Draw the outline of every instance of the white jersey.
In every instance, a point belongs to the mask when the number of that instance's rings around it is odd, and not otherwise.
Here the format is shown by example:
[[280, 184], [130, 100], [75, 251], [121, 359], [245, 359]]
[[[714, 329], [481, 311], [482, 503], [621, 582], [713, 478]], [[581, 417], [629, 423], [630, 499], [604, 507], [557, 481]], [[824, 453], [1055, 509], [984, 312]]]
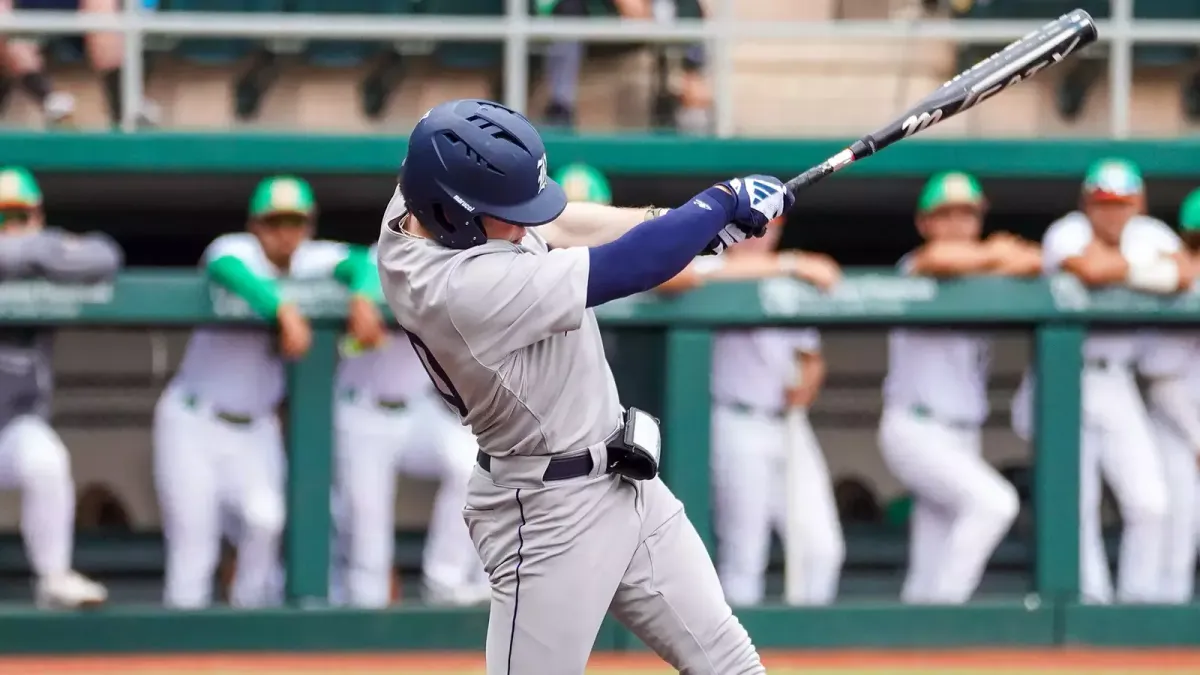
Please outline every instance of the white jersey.
[[816, 329], [806, 328], [788, 329], [774, 328], [743, 330], [723, 330], [716, 333], [713, 346], [711, 390], [713, 401], [718, 404], [739, 404], [765, 411], [780, 412], [786, 409], [785, 391], [796, 384], [802, 374], [798, 372], [796, 353], [819, 353], [821, 345], [820, 334]]
[[475, 434], [483, 451], [493, 456], [563, 454], [602, 446], [620, 426], [622, 413], [616, 385], [606, 359], [595, 314], [586, 304], [590, 257], [586, 247], [549, 250], [544, 240], [531, 228], [520, 244], [496, 239], [465, 250], [454, 250], [398, 229], [407, 210], [398, 188], [384, 215], [379, 244], [380, 273], [388, 303], [402, 328], [409, 334], [438, 390]]
[[[259, 415], [272, 412], [282, 399], [285, 391], [285, 375], [282, 361], [277, 349], [275, 331], [264, 329], [201, 327], [193, 332], [173, 384], [189, 395], [194, 395], [220, 411], [249, 415]], [[327, 241], [308, 241], [301, 244], [293, 255], [290, 268], [286, 274], [274, 266], [267, 258], [255, 236], [246, 231], [219, 236], [206, 248], [201, 261], [202, 267], [224, 256], [235, 256], [257, 275], [269, 278], [330, 278], [336, 265], [344, 260], [348, 252], [348, 245]]]
[[[987, 385], [991, 359], [991, 339], [987, 335], [961, 331], [897, 328], [888, 332], [888, 370], [883, 387], [884, 407], [922, 408], [936, 419], [976, 425], [982, 424], [989, 413]], [[908, 274], [912, 272], [910, 256], [906, 256], [898, 263], [902, 272]]]
[[[1130, 262], [1144, 261], [1181, 250], [1182, 242], [1176, 233], [1162, 221], [1148, 216], [1138, 215], [1131, 219], [1122, 230], [1118, 251]], [[1082, 254], [1094, 237], [1090, 223], [1082, 212], [1076, 211], [1064, 216], [1050, 225], [1043, 239], [1043, 274], [1048, 276], [1058, 273], [1064, 260]], [[1132, 365], [1137, 358], [1138, 340], [1136, 333], [1092, 330], [1084, 345], [1084, 358], [1089, 359], [1100, 359]]]
[[1185, 380], [1187, 388], [1193, 400], [1200, 403], [1200, 336], [1194, 331], [1163, 331], [1147, 329], [1138, 333], [1138, 348], [1137, 363], [1138, 371], [1148, 378], [1171, 376], [1182, 376]]

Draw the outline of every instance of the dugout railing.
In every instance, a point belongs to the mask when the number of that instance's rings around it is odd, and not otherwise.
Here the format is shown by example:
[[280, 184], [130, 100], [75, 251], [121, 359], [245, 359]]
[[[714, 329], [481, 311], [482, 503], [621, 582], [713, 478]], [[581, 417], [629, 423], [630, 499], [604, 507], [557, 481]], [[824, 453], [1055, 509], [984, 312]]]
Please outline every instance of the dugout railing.
[[[1118, 290], [1090, 292], [1069, 275], [1046, 280], [975, 278], [946, 282], [898, 276], [886, 271], [854, 271], [829, 295], [789, 278], [714, 285], [670, 300], [647, 294], [610, 303], [597, 310], [605, 327], [639, 332], [638, 356], [654, 409], [664, 417], [664, 477], [681, 498], [709, 546], [709, 370], [714, 328], [772, 325], [863, 327], [920, 325], [1031, 329], [1037, 378], [1033, 493], [1036, 551], [1034, 586], [1029, 596], [957, 607], [908, 607], [893, 603], [843, 603], [821, 610], [765, 607], [738, 612], [762, 647], [1041, 645], [1077, 643], [1191, 646], [1200, 642], [1200, 607], [1090, 607], [1078, 605], [1079, 446], [1081, 346], [1088, 326], [1200, 324], [1200, 292], [1164, 299]], [[476, 649], [483, 644], [487, 611], [405, 606], [385, 611], [348, 611], [325, 607], [330, 520], [330, 457], [336, 344], [344, 328], [346, 291], [335, 282], [287, 282], [280, 289], [313, 319], [314, 339], [310, 356], [290, 366], [288, 520], [285, 544], [288, 607], [276, 610], [171, 612], [155, 607], [122, 606], [93, 613], [62, 613], [15, 609], [0, 612], [0, 651], [54, 653], [110, 651]], [[245, 304], [191, 271], [140, 270], [124, 273], [113, 285], [59, 286], [37, 281], [0, 283], [0, 324], [138, 328], [209, 324], [262, 325]], [[610, 621], [600, 635], [597, 650], [639, 649], [638, 642]]]

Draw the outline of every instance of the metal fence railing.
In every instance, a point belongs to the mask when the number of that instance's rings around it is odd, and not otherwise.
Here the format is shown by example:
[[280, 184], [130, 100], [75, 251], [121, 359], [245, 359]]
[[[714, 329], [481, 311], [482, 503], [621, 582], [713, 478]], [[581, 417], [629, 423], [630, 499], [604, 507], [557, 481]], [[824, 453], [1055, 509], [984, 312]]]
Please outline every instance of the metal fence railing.
[[[125, 67], [123, 72], [124, 130], [133, 131], [142, 95], [143, 39], [146, 35], [263, 38], [296, 38], [308, 40], [448, 40], [504, 43], [504, 102], [518, 110], [526, 109], [529, 88], [528, 55], [531, 41], [573, 39], [589, 42], [606, 42], [707, 43], [711, 54], [716, 130], [720, 137], [734, 136], [732, 43], [736, 40], [843, 38], [848, 39], [931, 39], [1002, 42], [1016, 39], [1041, 26], [1042, 21], [962, 20], [825, 21], [819, 22], [771, 21], [744, 21], [733, 18], [735, 0], [713, 0], [710, 20], [680, 19], [666, 24], [648, 20], [542, 18], [529, 16], [527, 0], [507, 0], [507, 12], [501, 20], [490, 17], [268, 14], [155, 12], [146, 10], [142, 2], [127, 1], [122, 15], [104, 15], [51, 12], [15, 13], [0, 17], [0, 33], [47, 34], [74, 34], [97, 31], [119, 31], [125, 34]], [[1132, 20], [1134, 0], [1111, 0], [1111, 19], [1097, 22], [1100, 41], [1109, 44], [1110, 136], [1121, 139], [1129, 136], [1133, 44], [1200, 43], [1200, 22], [1173, 20]]]

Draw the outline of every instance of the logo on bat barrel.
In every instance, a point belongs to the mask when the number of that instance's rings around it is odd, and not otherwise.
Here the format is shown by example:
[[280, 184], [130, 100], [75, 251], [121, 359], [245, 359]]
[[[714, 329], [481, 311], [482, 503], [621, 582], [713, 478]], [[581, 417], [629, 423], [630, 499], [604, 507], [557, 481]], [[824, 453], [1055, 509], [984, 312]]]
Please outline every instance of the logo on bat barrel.
[[904, 132], [904, 137], [908, 137], [933, 125], [940, 121], [943, 116], [943, 112], [941, 108], [928, 112], [923, 112], [918, 115], [910, 115], [901, 125]]

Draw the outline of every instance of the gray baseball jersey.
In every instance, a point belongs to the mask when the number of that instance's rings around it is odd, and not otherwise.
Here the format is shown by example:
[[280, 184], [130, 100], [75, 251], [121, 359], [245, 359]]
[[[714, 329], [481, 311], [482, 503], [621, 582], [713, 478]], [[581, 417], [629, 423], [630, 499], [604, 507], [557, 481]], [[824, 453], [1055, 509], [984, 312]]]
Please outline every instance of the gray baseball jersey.
[[[123, 264], [123, 252], [111, 238], [101, 233], [74, 235], [58, 229], [47, 228], [40, 231], [0, 235], [0, 280], [22, 280], [41, 279], [62, 283], [94, 283], [110, 280]], [[53, 330], [7, 327], [0, 331], [0, 429], [15, 417], [23, 415], [49, 416], [53, 390], [52, 363]]]
[[[440, 393], [477, 436], [481, 449], [492, 456], [556, 454], [581, 450], [603, 443], [618, 428], [622, 412], [615, 382], [606, 359], [594, 312], [586, 307], [589, 256], [584, 247], [549, 251], [544, 240], [531, 229], [520, 245], [494, 240], [467, 250], [448, 249], [431, 240], [404, 233], [385, 234], [379, 250], [382, 283], [394, 314], [409, 335]], [[391, 220], [404, 212], [404, 203], [397, 190], [384, 220]]]
[[[482, 449], [494, 458], [476, 470], [470, 481], [464, 519], [493, 588], [486, 651], [487, 675], [582, 675], [605, 613], [610, 612], [678, 671], [695, 675], [749, 675], [765, 672], [747, 634], [725, 602], [711, 559], [680, 503], [661, 480], [634, 481], [608, 472], [606, 440], [620, 427], [622, 411], [593, 312], [585, 307], [590, 255], [586, 249], [547, 250], [546, 242], [532, 229], [521, 242], [491, 241], [467, 250], [453, 250], [400, 230], [405, 203], [398, 190], [387, 208], [378, 249], [381, 279], [388, 302], [442, 395], [476, 433]], [[592, 458], [590, 473], [561, 478], [546, 477], [552, 461], [573, 462], [585, 451]]]

